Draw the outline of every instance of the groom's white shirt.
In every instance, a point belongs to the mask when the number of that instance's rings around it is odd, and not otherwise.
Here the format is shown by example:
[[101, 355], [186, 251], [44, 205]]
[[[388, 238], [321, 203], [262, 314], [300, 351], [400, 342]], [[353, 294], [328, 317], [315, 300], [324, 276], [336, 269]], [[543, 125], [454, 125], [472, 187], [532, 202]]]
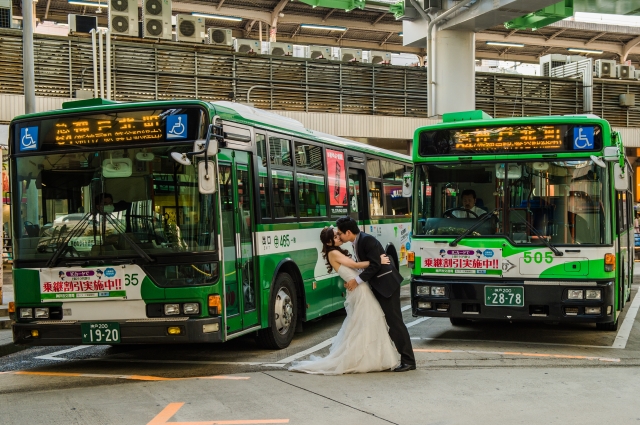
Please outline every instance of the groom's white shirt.
[[[353, 243], [354, 252], [354, 256], [356, 260], [356, 262], [360, 262], [357, 252], [357, 244], [360, 238], [361, 234], [361, 232], [359, 232], [356, 236], [356, 237]], [[363, 283], [363, 281], [358, 274], [355, 278], [356, 282], [359, 284]], [[359, 269], [360, 273], [361, 272], [363, 270]]]

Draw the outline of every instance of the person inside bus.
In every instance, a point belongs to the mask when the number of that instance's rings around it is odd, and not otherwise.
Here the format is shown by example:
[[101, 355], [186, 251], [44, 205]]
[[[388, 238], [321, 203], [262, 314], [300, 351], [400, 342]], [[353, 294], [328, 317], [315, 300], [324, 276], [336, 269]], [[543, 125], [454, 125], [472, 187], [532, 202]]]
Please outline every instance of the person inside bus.
[[115, 212], [124, 211], [128, 210], [131, 204], [125, 201], [120, 201], [114, 204], [113, 197], [110, 193], [103, 192], [97, 195], [94, 199], [95, 211], [101, 214], [109, 214]]
[[486, 211], [476, 206], [476, 194], [474, 190], [470, 189], [467, 189], [463, 191], [461, 196], [462, 200], [462, 209], [456, 210], [452, 212], [452, 215], [457, 218], [476, 218], [486, 213]]

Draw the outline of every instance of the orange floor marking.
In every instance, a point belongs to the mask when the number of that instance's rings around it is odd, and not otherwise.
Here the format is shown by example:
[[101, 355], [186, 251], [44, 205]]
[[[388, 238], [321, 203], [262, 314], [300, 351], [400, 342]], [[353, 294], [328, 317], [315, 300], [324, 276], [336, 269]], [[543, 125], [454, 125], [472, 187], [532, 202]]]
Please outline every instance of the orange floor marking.
[[173, 381], [178, 380], [201, 379], [230, 380], [249, 380], [251, 377], [244, 377], [226, 376], [222, 375], [218, 376], [207, 376], [188, 378], [170, 378], [153, 376], [135, 375], [112, 375], [106, 374], [78, 373], [56, 372], [17, 371], [9, 371], [7, 372], [0, 372], [0, 374], [13, 374], [22, 375], [45, 376], [70, 377], [106, 378], [113, 379], [122, 379], [146, 381]]
[[591, 356], [580, 356], [572, 355], [550, 354], [530, 353], [522, 352], [498, 352], [484, 351], [462, 350], [448, 350], [426, 349], [414, 349], [415, 352], [438, 353], [457, 353], [480, 354], [486, 355], [488, 354], [508, 356], [521, 356], [528, 357], [551, 358], [576, 359], [577, 360], [597, 360], [607, 362], [620, 362], [620, 358], [607, 358]]
[[289, 419], [270, 419], [248, 420], [233, 420], [211, 421], [185, 422], [168, 422], [171, 417], [177, 413], [180, 408], [184, 405], [184, 401], [180, 403], [171, 403], [164, 408], [159, 414], [150, 421], [147, 425], [235, 425], [268, 424], [280, 424], [289, 423]]

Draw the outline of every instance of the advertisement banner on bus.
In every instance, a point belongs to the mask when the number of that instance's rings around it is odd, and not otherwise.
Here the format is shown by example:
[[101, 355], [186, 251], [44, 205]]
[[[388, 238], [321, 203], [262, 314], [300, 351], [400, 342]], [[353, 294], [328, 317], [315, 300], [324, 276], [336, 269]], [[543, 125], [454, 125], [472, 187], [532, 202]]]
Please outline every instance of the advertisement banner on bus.
[[336, 150], [327, 149], [326, 152], [327, 167], [328, 171], [329, 197], [332, 215], [343, 214], [347, 214], [347, 197], [346, 174], [344, 155], [344, 153]]
[[100, 301], [108, 299], [141, 299], [140, 288], [142, 281], [146, 275], [137, 265], [125, 265], [121, 266], [92, 268], [54, 268], [42, 270], [40, 274], [40, 297], [42, 302], [79, 301], [96, 300]]
[[422, 259], [422, 273], [439, 275], [446, 274], [464, 274], [502, 276], [502, 249], [476, 249], [468, 247], [458, 246], [438, 249], [427, 249]]

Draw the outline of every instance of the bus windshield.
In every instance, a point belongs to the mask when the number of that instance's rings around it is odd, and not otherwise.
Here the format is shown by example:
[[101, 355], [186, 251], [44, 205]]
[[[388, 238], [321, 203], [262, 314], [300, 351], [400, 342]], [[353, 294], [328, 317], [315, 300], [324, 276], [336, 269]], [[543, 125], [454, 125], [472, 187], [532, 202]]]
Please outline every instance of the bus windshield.
[[13, 209], [16, 243], [14, 254], [16, 260], [39, 260], [49, 262], [52, 258], [69, 261], [108, 257], [141, 257], [147, 260], [159, 255], [176, 255], [216, 250], [216, 238], [214, 234], [214, 212], [213, 196], [199, 194], [196, 167], [179, 164], [170, 157], [172, 152], [189, 152], [191, 145], [182, 144], [172, 146], [129, 148], [41, 155], [16, 158]]
[[[515, 245], [554, 245], [611, 244], [610, 220], [606, 219], [605, 211], [610, 211], [607, 171], [588, 159], [574, 160], [524, 161], [453, 164], [440, 164], [418, 165], [415, 184], [420, 187], [416, 199], [414, 232], [415, 236], [458, 236], [469, 232], [465, 237], [484, 236], [500, 236], [509, 238]], [[470, 232], [467, 231], [484, 218], [483, 222]]]

